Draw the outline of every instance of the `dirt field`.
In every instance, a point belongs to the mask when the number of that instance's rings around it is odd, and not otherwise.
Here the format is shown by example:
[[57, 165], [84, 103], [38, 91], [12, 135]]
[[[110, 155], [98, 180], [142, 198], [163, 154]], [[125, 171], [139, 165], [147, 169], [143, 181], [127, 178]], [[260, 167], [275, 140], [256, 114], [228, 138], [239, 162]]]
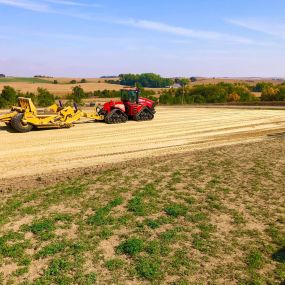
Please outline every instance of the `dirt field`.
[[25, 93], [28, 92], [36, 93], [38, 88], [44, 88], [46, 89], [55, 95], [59, 96], [66, 95], [72, 93], [72, 88], [79, 85], [83, 88], [85, 92], [89, 92], [99, 90], [119, 90], [123, 88], [125, 86], [105, 83], [102, 79], [101, 83], [95, 82], [86, 83], [68, 84], [53, 84], [45, 83], [11, 82], [7, 83], [3, 82], [0, 82], [0, 92], [3, 88], [3, 87], [8, 85], [12, 87], [16, 90], [20, 90], [20, 91]]
[[217, 84], [221, 82], [230, 83], [244, 83], [248, 84], [252, 86], [258, 84], [256, 83], [267, 82], [276, 85], [280, 84], [284, 82], [284, 79], [279, 79], [261, 78], [197, 78], [198, 80], [190, 84], [193, 84], [191, 85], [204, 84]]
[[260, 140], [266, 138], [268, 134], [275, 134], [285, 131], [285, 110], [257, 110], [235, 109], [172, 107], [158, 107], [155, 119], [151, 122], [131, 122], [121, 125], [107, 125], [103, 123], [79, 123], [74, 128], [57, 130], [40, 130], [31, 132], [27, 134], [10, 133], [4, 125], [0, 128], [1, 145], [0, 154], [0, 177], [7, 179], [20, 176], [31, 176], [36, 177], [54, 172], [75, 169], [83, 167], [90, 167], [94, 169], [101, 165], [151, 156], [159, 156], [167, 154], [178, 153], [204, 148]]
[[[79, 172], [72, 176], [67, 172], [62, 183], [50, 181], [45, 187], [39, 178], [37, 186], [16, 178], [19, 189], [12, 188], [1, 192], [0, 209], [0, 284], [41, 285], [45, 284], [72, 285], [116, 284], [195, 285], [209, 284], [224, 285], [247, 285], [284, 284], [285, 278], [285, 171], [285, 141], [280, 137], [265, 141], [214, 148], [172, 155], [160, 159], [137, 160], [122, 166], [87, 174]], [[65, 152], [67, 166], [70, 149]]]

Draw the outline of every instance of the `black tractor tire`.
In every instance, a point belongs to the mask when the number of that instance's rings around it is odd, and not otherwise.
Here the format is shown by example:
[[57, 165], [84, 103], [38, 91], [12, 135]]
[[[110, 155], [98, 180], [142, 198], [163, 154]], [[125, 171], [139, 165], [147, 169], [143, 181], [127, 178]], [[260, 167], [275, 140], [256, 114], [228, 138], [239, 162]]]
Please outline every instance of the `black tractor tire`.
[[146, 107], [146, 108], [143, 109], [132, 118], [136, 121], [149, 121], [153, 119], [154, 118], [154, 114], [153, 113], [150, 109]]
[[17, 132], [24, 133], [30, 132], [33, 128], [33, 125], [29, 124], [23, 124], [22, 120], [24, 115], [23, 113], [20, 113], [18, 114], [12, 118], [11, 123], [11, 127], [17, 131]]
[[113, 109], [112, 111], [105, 116], [105, 122], [108, 124], [113, 124], [126, 123], [128, 120], [128, 116], [123, 112], [119, 109]]

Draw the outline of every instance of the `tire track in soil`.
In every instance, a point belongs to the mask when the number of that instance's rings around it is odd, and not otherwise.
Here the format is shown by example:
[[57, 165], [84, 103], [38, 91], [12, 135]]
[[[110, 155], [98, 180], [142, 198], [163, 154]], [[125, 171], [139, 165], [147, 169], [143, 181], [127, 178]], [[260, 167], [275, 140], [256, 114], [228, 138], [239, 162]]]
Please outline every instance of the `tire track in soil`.
[[107, 125], [103, 123], [78, 123], [74, 128], [68, 129], [42, 130], [34, 131], [26, 134], [10, 133], [4, 127], [0, 127], [0, 139], [1, 143], [0, 156], [0, 178], [6, 180], [26, 176], [36, 176], [73, 169], [85, 167], [93, 167], [148, 157], [156, 157], [168, 154], [181, 153], [199, 149], [259, 140], [263, 139], [268, 135], [285, 131], [285, 110], [270, 110], [207, 108], [196, 108], [158, 107], [155, 119], [150, 122], [130, 122], [120, 125]]

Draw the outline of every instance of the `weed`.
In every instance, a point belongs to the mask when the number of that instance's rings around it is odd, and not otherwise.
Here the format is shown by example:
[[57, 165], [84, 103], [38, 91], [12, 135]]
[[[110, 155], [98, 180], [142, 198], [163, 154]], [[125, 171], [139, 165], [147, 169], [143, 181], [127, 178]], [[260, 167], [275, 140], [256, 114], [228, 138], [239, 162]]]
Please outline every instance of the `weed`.
[[199, 213], [195, 213], [191, 215], [188, 217], [186, 218], [190, 221], [194, 223], [197, 223], [202, 222], [208, 220], [208, 216], [207, 214], [202, 212], [197, 212]]
[[88, 218], [88, 222], [89, 224], [98, 226], [103, 225], [109, 224], [113, 222], [113, 220], [109, 215], [112, 209], [123, 203], [123, 198], [121, 197], [117, 197], [106, 205], [105, 207], [98, 209], [94, 215]]
[[156, 220], [153, 220], [149, 219], [146, 221], [146, 225], [152, 229], [155, 229], [160, 227], [160, 223]]
[[61, 272], [68, 270], [71, 266], [70, 262], [63, 258], [59, 258], [51, 261], [48, 268], [47, 269], [45, 273], [46, 276], [56, 276], [61, 274]]
[[176, 270], [179, 270], [181, 266], [185, 267], [189, 267], [190, 263], [190, 261], [187, 255], [184, 250], [177, 250], [174, 254], [171, 261], [171, 267]]
[[188, 210], [188, 208], [184, 205], [182, 204], [172, 203], [168, 205], [167, 205], [164, 209], [167, 214], [174, 217], [183, 216], [185, 216]]
[[152, 281], [159, 279], [161, 280], [163, 277], [162, 269], [161, 266], [161, 262], [158, 258], [144, 257], [140, 257], [136, 262], [136, 270], [140, 278], [147, 279], [147, 280]]
[[128, 210], [132, 212], [136, 215], [141, 216], [145, 216], [149, 211], [150, 210], [148, 206], [144, 201], [142, 197], [134, 197], [129, 201], [127, 206]]
[[33, 233], [38, 236], [43, 240], [48, 240], [53, 237], [54, 237], [54, 234], [52, 233], [55, 229], [54, 220], [52, 219], [41, 219], [43, 220], [38, 220], [34, 221], [30, 227], [28, 227], [28, 231], [29, 230]]
[[177, 238], [177, 229], [171, 229], [166, 231], [162, 233], [161, 233], [159, 237], [162, 241], [167, 243], [175, 241]]
[[105, 266], [108, 270], [113, 271], [118, 270], [124, 267], [125, 263], [123, 260], [116, 258], [115, 259], [111, 259], [106, 261], [105, 264]]
[[260, 269], [262, 267], [263, 263], [263, 258], [261, 252], [258, 250], [251, 250], [246, 259], [246, 262], [250, 270], [251, 269]]
[[234, 223], [237, 224], [244, 224], [246, 222], [243, 216], [239, 212], [235, 211], [233, 211], [232, 215]]
[[36, 258], [43, 258], [50, 255], [53, 255], [64, 250], [65, 249], [67, 245], [65, 241], [62, 242], [57, 241], [53, 243], [49, 245], [48, 245], [43, 248], [36, 254]]
[[99, 237], [102, 239], [106, 239], [110, 238], [113, 234], [113, 231], [111, 229], [107, 228], [103, 228], [101, 232], [100, 230]]
[[96, 273], [92, 272], [91, 273], [84, 275], [80, 274], [80, 276], [78, 276], [74, 279], [76, 279], [76, 284], [81, 285], [91, 285], [95, 284], [96, 280], [97, 280], [97, 276]]
[[146, 244], [145, 249], [146, 252], [151, 255], [163, 256], [167, 256], [169, 254], [170, 250], [170, 248], [164, 243], [160, 241], [155, 240], [151, 240], [153, 241], [150, 241]]
[[281, 231], [280, 229], [273, 225], [271, 225], [268, 229], [267, 227], [267, 231], [271, 238], [273, 242], [279, 246], [284, 246], [285, 244], [285, 236]]
[[123, 253], [132, 256], [134, 256], [143, 251], [144, 245], [144, 241], [140, 239], [136, 238], [131, 238], [121, 243], [117, 248], [118, 253]]
[[28, 273], [28, 267], [20, 267], [22, 268], [18, 268], [13, 274], [15, 276], [21, 276], [27, 273]]

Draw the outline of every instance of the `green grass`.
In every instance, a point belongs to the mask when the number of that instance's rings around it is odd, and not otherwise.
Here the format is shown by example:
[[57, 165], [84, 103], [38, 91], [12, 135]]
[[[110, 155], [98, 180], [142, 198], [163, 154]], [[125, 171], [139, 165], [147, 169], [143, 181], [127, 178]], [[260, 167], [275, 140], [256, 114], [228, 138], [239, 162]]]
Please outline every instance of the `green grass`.
[[247, 261], [246, 259], [247, 264], [250, 269], [260, 269], [262, 267], [263, 263], [263, 258], [261, 252], [258, 250], [252, 250], [247, 257]]
[[124, 261], [118, 258], [114, 258], [114, 259], [107, 260], [105, 263], [105, 266], [108, 270], [113, 271], [121, 269], [124, 267], [125, 263]]
[[146, 279], [151, 281], [155, 280], [162, 279], [163, 275], [163, 272], [161, 267], [161, 263], [160, 259], [156, 258], [148, 257], [140, 257], [136, 262], [136, 269], [138, 276], [144, 279]]
[[[285, 280], [285, 243], [284, 212], [285, 162], [283, 153], [285, 147], [283, 142], [267, 142], [266, 146], [261, 144], [205, 151], [148, 165], [102, 171], [97, 174], [76, 178], [60, 184], [33, 188], [22, 191], [14, 191], [4, 192], [0, 204], [0, 270], [12, 265], [13, 269], [7, 276], [0, 274], [0, 284], [42, 285], [47, 284], [124, 284], [131, 282], [138, 284], [206, 284], [211, 280], [212, 284], [220, 284], [222, 279], [228, 284], [279, 284]], [[30, 278], [30, 272], [39, 264], [43, 267]]]
[[0, 78], [0, 84], [1, 82], [6, 83], [21, 82], [26, 83], [48, 83], [52, 84], [53, 82], [51, 81], [39, 78], [35, 78], [21, 77], [9, 77], [5, 78]]
[[124, 241], [118, 246], [117, 251], [118, 253], [122, 253], [126, 254], [130, 256], [134, 256], [139, 254], [139, 253], [143, 251], [144, 247], [144, 241], [140, 239], [136, 238], [132, 238], [125, 241]]
[[185, 216], [187, 212], [188, 208], [185, 205], [181, 204], [172, 203], [168, 205], [167, 205], [164, 209], [167, 214], [176, 218], [179, 216]]

